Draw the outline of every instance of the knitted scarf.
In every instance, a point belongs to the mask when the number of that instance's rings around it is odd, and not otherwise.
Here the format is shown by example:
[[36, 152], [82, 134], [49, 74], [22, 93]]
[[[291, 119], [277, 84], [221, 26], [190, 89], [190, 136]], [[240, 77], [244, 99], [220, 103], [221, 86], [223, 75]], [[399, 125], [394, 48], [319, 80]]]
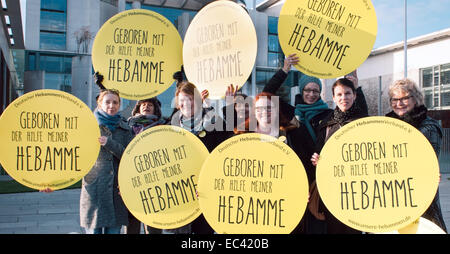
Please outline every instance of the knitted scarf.
[[109, 130], [114, 131], [119, 124], [121, 117], [119, 113], [116, 114], [112, 116], [100, 109], [95, 109], [94, 111], [94, 115], [96, 118], [99, 124], [102, 125], [106, 126]]
[[336, 107], [333, 113], [333, 120], [339, 124], [340, 126], [344, 126], [347, 123], [358, 118], [363, 117], [362, 113], [361, 113], [359, 108], [354, 102], [350, 109], [344, 112], [343, 112], [338, 108], [340, 107]]
[[197, 135], [204, 130], [206, 126], [213, 124], [215, 124], [215, 118], [214, 114], [211, 118], [210, 114], [206, 114], [210, 111], [207, 109], [203, 108], [202, 113], [200, 114], [193, 114], [195, 115], [190, 118], [186, 119], [181, 113], [180, 116], [180, 122], [179, 126], [189, 131], [195, 135]]
[[421, 125], [422, 122], [426, 119], [427, 115], [427, 109], [424, 105], [420, 105], [422, 106], [415, 107], [409, 112], [402, 116], [398, 116], [394, 111], [389, 112], [386, 116], [395, 118], [401, 120], [402, 120], [412, 125], [417, 128]]
[[295, 116], [296, 114], [298, 120], [305, 125], [314, 142], [316, 142], [316, 137], [315, 132], [310, 122], [312, 118], [324, 111], [329, 109], [327, 104], [321, 99], [319, 99], [319, 100], [312, 104], [297, 104], [295, 108]]
[[133, 134], [137, 134], [149, 128], [159, 125], [165, 124], [166, 121], [162, 118], [157, 117], [159, 116], [153, 115], [146, 115], [136, 114], [138, 115], [133, 116], [128, 119], [128, 124], [133, 130]]

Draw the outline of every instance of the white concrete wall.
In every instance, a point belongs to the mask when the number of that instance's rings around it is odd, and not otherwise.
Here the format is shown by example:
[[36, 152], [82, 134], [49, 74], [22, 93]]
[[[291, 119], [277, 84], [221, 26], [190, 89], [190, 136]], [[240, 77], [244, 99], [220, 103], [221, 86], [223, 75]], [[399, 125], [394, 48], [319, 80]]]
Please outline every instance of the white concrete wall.
[[[450, 63], [450, 55], [449, 51], [450, 47], [450, 38], [440, 40], [416, 46], [412, 46], [408, 48], [407, 58], [408, 64], [408, 72], [407, 76], [417, 82], [420, 80], [420, 69], [437, 65], [448, 63]], [[369, 57], [358, 69], [358, 75], [360, 79], [365, 79], [387, 75], [393, 75], [393, 80], [403, 78], [404, 64], [404, 53], [402, 49], [395, 51]]]
[[257, 44], [258, 42], [257, 49], [256, 66], [267, 66], [268, 58], [268, 18], [267, 14], [259, 12], [255, 10], [250, 10], [249, 13], [251, 17], [254, 24], [257, 36]]
[[26, 15], [26, 22], [25, 26], [26, 28], [26, 32], [24, 44], [25, 44], [25, 49], [30, 50], [39, 50], [40, 26], [40, 10], [41, 0], [27, 0], [26, 9], [26, 13], [21, 15]]

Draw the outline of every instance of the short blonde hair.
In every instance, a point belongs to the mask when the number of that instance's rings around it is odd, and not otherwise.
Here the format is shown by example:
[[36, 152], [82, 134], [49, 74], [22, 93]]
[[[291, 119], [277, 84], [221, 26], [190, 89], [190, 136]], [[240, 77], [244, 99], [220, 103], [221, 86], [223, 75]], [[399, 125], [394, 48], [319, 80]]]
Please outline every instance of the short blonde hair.
[[393, 96], [393, 92], [397, 90], [400, 90], [410, 95], [414, 98], [415, 101], [417, 106], [425, 105], [424, 104], [424, 97], [422, 93], [415, 82], [409, 79], [405, 78], [406, 79], [401, 79], [394, 82], [391, 86], [389, 90], [389, 97], [391, 100]]

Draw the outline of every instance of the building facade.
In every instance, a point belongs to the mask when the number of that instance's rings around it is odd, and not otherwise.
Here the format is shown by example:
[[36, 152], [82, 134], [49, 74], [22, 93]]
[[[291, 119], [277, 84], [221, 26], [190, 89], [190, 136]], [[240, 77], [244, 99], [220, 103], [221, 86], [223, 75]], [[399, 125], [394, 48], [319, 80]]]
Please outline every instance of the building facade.
[[[177, 27], [182, 40], [189, 25], [196, 13], [204, 6], [215, 0], [169, 0], [165, 1], [153, 0], [128, 1], [122, 0], [27, 0], [24, 13], [26, 17], [25, 26], [25, 48], [23, 55], [24, 66], [22, 70], [23, 82], [23, 93], [39, 89], [57, 89], [71, 93], [78, 97], [93, 109], [96, 105], [95, 99], [98, 89], [93, 83], [93, 73], [91, 55], [92, 46], [96, 33], [109, 18], [121, 11], [138, 8], [151, 10], [159, 13], [169, 19]], [[273, 15], [265, 10], [249, 9], [248, 12], [254, 23], [258, 40], [258, 53], [254, 69], [247, 82], [242, 88], [244, 93], [254, 95], [262, 91], [264, 85], [282, 65], [284, 57], [278, 41], [278, 15]], [[171, 115], [173, 104], [172, 100], [175, 89], [175, 85], [157, 97], [162, 101], [164, 115]], [[130, 113], [135, 101], [124, 100], [122, 107], [125, 115]], [[295, 82], [301, 74], [293, 69], [286, 82]], [[279, 94], [289, 101], [290, 89], [283, 85]], [[245, 1], [237, 0], [237, 1], [245, 4]]]

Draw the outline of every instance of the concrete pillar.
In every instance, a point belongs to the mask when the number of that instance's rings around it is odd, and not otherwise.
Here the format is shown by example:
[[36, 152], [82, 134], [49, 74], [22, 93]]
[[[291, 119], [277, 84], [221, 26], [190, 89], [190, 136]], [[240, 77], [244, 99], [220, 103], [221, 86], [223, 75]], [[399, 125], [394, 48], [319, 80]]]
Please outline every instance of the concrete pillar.
[[38, 71], [25, 71], [24, 74], [24, 93], [25, 93], [41, 89], [44, 89], [45, 71], [41, 70], [36, 70]]
[[125, 11], [126, 7], [126, 1], [124, 0], [118, 0], [118, 12], [120, 12]]
[[133, 1], [132, 6], [133, 9], [141, 9], [141, 1], [139, 0], [135, 0], [137, 1]]

